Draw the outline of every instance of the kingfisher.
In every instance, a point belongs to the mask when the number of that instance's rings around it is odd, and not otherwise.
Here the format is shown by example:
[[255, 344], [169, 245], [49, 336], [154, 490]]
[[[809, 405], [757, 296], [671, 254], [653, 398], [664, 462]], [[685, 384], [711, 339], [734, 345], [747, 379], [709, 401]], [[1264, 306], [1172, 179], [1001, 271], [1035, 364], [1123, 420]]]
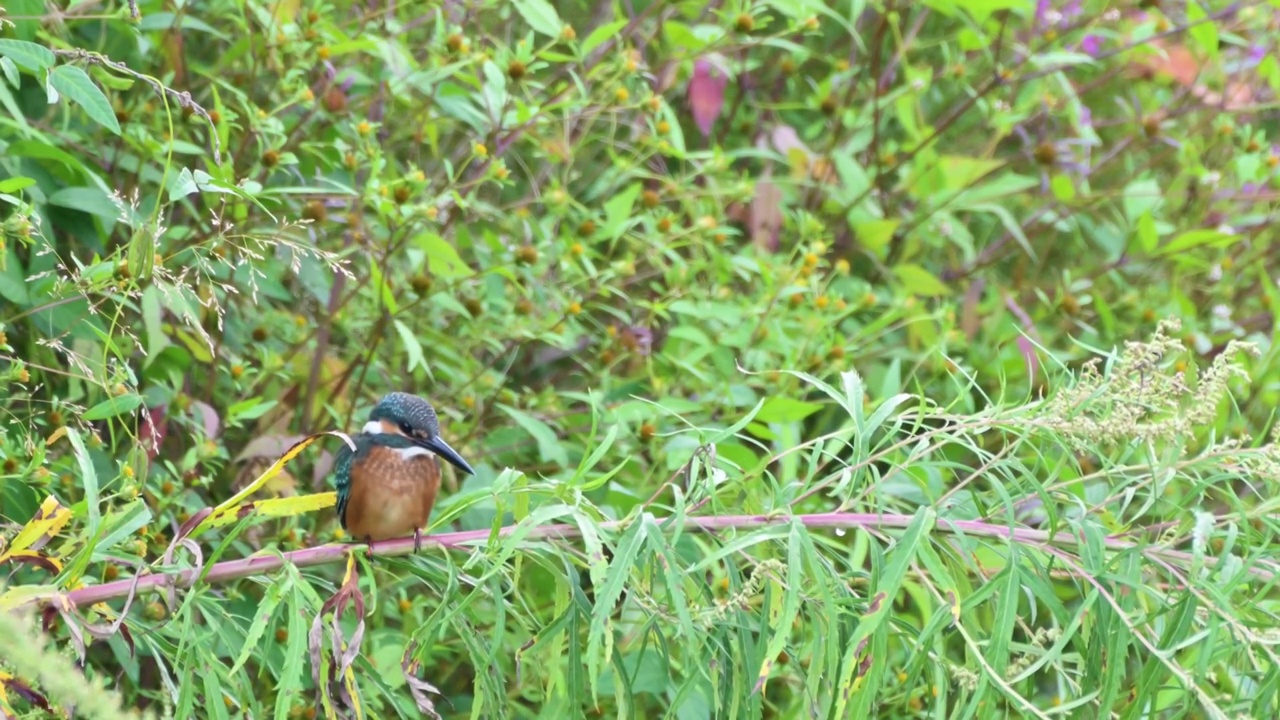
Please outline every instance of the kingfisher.
[[440, 456], [468, 475], [474, 474], [472, 467], [440, 437], [437, 414], [431, 404], [421, 397], [402, 392], [393, 392], [384, 396], [373, 409], [361, 432], [353, 436], [354, 450], [344, 443], [335, 461], [337, 511], [341, 525], [353, 538], [368, 542], [413, 535], [415, 552], [421, 548], [421, 531], [426, 525], [438, 493], [441, 477]]

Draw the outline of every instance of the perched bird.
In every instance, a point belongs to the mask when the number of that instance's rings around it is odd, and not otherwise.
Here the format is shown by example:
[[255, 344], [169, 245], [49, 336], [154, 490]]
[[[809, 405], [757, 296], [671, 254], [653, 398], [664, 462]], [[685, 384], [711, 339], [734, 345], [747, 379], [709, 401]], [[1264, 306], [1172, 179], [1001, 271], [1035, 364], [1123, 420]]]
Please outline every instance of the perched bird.
[[361, 432], [352, 436], [355, 450], [344, 443], [335, 461], [338, 515], [341, 525], [353, 538], [370, 541], [414, 535], [416, 552], [421, 546], [421, 530], [426, 526], [439, 489], [441, 473], [438, 457], [442, 457], [467, 474], [475, 474], [470, 465], [440, 437], [438, 419], [434, 408], [424, 399], [407, 393], [393, 392], [383, 397], [374, 408]]

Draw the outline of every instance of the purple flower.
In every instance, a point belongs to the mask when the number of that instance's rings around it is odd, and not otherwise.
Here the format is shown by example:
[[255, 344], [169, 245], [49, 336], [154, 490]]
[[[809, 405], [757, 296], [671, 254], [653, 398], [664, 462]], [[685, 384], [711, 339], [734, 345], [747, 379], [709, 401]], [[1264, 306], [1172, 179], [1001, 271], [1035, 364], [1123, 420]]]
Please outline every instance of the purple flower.
[[1102, 39], [1100, 36], [1093, 34], [1088, 34], [1080, 41], [1080, 51], [1092, 57], [1097, 57], [1101, 49]]
[[1081, 102], [1079, 116], [1077, 122], [1077, 128], [1092, 128], [1092, 116], [1091, 109], [1082, 103]]
[[1045, 30], [1051, 28], [1063, 29], [1069, 25], [1071, 20], [1080, 15], [1083, 11], [1081, 0], [1070, 0], [1066, 3], [1062, 3], [1060, 8], [1055, 8], [1053, 0], [1038, 0], [1034, 17], [1034, 26], [1039, 30]]

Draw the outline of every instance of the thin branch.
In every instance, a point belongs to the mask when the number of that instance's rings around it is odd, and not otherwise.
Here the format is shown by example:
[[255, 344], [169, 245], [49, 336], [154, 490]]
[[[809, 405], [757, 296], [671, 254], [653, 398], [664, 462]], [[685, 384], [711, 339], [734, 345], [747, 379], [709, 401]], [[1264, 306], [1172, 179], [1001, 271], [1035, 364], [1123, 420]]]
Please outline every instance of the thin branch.
[[[803, 515], [752, 515], [687, 517], [682, 526], [685, 531], [702, 532], [731, 529], [751, 529], [788, 523], [793, 518], [809, 528], [846, 528], [870, 531], [907, 528], [913, 520], [912, 514], [822, 513]], [[207, 570], [206, 583], [219, 583], [277, 571], [289, 564], [302, 568], [342, 562], [351, 551], [362, 551], [367, 545], [352, 543], [333, 543], [282, 554], [264, 554], [218, 563]], [[71, 606], [84, 607], [138, 593], [153, 592], [172, 587], [190, 588], [200, 577], [200, 569], [192, 568], [125, 579], [96, 586], [85, 587], [66, 593], [51, 593], [32, 597], [27, 602], [51, 603], [59, 601]], [[945, 533], [1003, 539], [1025, 545], [1069, 547], [1079, 545], [1082, 540], [1068, 531], [1055, 533], [970, 520], [950, 520], [939, 518], [936, 529]], [[1145, 557], [1178, 564], [1190, 564], [1197, 559], [1190, 553], [1136, 543], [1118, 536], [1108, 536], [1104, 541], [1105, 548], [1114, 552], [1139, 551]], [[491, 537], [491, 530], [484, 529], [438, 534], [422, 538], [422, 546], [457, 549], [483, 544]], [[497, 536], [506, 537], [521, 530], [528, 540], [572, 539], [582, 535], [578, 525], [554, 524], [528, 528], [515, 525], [503, 527]], [[372, 543], [368, 546], [374, 555], [389, 557], [413, 554], [413, 537]], [[1280, 563], [1260, 560], [1246, 571], [1259, 580], [1270, 582], [1280, 575]], [[614, 521], [600, 524], [600, 529], [609, 533], [623, 529], [630, 521]], [[1219, 558], [1206, 557], [1198, 559], [1207, 567], [1217, 567]], [[670, 528], [668, 518], [657, 521], [660, 526]]]

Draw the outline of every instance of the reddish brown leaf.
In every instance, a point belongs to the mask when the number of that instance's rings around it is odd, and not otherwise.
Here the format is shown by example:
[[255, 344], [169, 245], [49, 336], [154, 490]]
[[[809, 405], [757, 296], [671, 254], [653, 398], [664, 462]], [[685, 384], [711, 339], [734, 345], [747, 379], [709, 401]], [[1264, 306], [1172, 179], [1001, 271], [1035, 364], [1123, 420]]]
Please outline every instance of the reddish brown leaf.
[[216, 410], [211, 406], [199, 400], [191, 402], [191, 409], [196, 416], [201, 422], [206, 438], [212, 439], [217, 437], [220, 429], [220, 419]]
[[723, 108], [728, 76], [722, 67], [708, 58], [701, 58], [695, 61], [693, 75], [688, 86], [688, 99], [694, 120], [704, 137], [708, 137]]
[[748, 225], [753, 243], [760, 249], [770, 252], [776, 251], [779, 246], [779, 236], [783, 222], [782, 193], [779, 187], [771, 181], [771, 170], [766, 170], [763, 177], [755, 185], [756, 194], [751, 204]]

